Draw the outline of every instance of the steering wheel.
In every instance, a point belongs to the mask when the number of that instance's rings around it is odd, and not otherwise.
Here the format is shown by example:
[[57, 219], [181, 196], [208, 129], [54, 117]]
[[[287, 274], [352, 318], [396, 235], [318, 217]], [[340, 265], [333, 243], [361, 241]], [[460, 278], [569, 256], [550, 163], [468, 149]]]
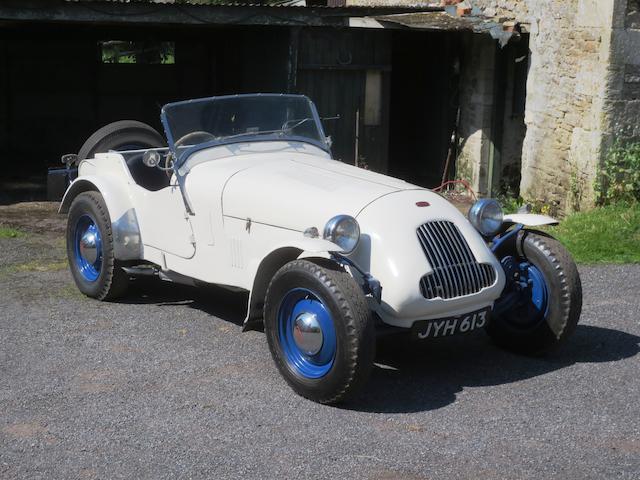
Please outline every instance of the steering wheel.
[[214, 140], [218, 137], [208, 132], [202, 131], [195, 131], [187, 134], [183, 136], [175, 142], [175, 146], [181, 146], [185, 144], [196, 144], [203, 143]]

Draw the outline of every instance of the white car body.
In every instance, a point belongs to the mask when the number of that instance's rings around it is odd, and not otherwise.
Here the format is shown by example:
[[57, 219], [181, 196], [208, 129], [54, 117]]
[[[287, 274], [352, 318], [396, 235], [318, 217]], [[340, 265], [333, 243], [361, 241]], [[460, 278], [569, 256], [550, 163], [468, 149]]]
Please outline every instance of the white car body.
[[428, 189], [334, 160], [318, 111], [307, 96], [286, 94], [245, 94], [187, 100], [166, 104], [160, 111], [165, 137], [148, 124], [126, 119], [102, 127], [87, 139], [77, 154], [65, 155], [68, 177], [78, 174], [64, 196], [59, 212], [68, 213], [66, 238], [70, 271], [79, 290], [92, 299], [113, 300], [125, 295], [132, 279], [146, 274], [190, 285], [213, 284], [249, 293], [245, 329], [261, 322], [276, 367], [295, 392], [316, 402], [333, 404], [353, 399], [366, 382], [374, 366], [377, 335], [404, 334], [415, 341], [484, 329], [497, 344], [522, 353], [546, 352], [564, 340], [578, 324], [582, 299], [580, 278], [575, 264], [562, 244], [545, 233], [525, 227], [558, 223], [549, 217], [521, 212], [505, 215], [496, 199], [479, 199], [469, 208], [468, 219], [442, 196]]
[[[505, 280], [502, 268], [482, 237], [457, 209], [436, 193], [400, 180], [332, 160], [327, 152], [310, 144], [287, 141], [269, 141], [216, 146], [194, 153], [181, 168], [185, 198], [174, 174], [167, 188], [152, 192], [138, 185], [132, 177], [122, 154], [115, 152], [100, 154], [80, 162], [78, 178], [69, 187], [59, 211], [65, 212], [76, 195], [85, 190], [97, 190], [103, 195], [113, 227], [116, 257], [123, 260], [139, 260], [157, 265], [164, 272], [205, 282], [248, 290], [250, 297], [247, 319], [259, 318], [266, 288], [273, 273], [287, 261], [304, 257], [330, 257], [332, 252], [340, 252], [340, 247], [320, 237], [313, 238], [304, 233], [313, 227], [321, 232], [328, 220], [338, 214], [352, 215], [360, 224], [361, 238], [357, 248], [345, 257], [379, 281], [382, 287], [381, 303], [369, 298], [371, 307], [385, 323], [397, 327], [410, 328], [415, 321], [453, 316], [491, 306], [502, 292]], [[449, 221], [458, 228], [478, 263], [491, 265], [495, 271], [495, 281], [475, 293], [447, 299], [439, 298], [426, 299], [421, 292], [420, 279], [432, 271], [416, 234], [419, 226], [432, 221]], [[533, 224], [554, 223], [553, 219], [520, 214], [512, 220], [525, 224], [529, 217]], [[362, 276], [354, 269], [350, 270], [358, 281]]]

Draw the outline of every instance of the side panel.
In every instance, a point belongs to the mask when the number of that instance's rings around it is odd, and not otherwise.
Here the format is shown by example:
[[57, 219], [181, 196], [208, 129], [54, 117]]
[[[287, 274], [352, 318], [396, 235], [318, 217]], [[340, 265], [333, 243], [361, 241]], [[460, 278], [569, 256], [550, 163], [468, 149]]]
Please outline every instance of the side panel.
[[189, 216], [186, 212], [185, 205], [177, 182], [172, 181], [170, 186], [158, 191], [149, 191], [137, 185], [132, 186], [132, 193], [137, 210], [143, 237], [144, 245], [184, 258], [192, 258], [195, 253], [194, 236]]
[[[267, 162], [271, 159], [264, 154], [260, 156], [237, 158], [222, 158], [195, 165], [186, 175], [186, 189], [195, 213], [189, 218], [196, 244], [195, 252], [191, 260], [170, 251], [163, 256], [157, 247], [147, 249], [149, 259], [172, 270], [205, 282], [238, 287], [251, 291], [256, 272], [261, 261], [272, 251], [285, 246], [299, 246], [296, 248], [316, 250], [339, 249], [324, 240], [306, 238], [301, 231], [266, 225], [247, 218], [233, 218], [223, 215], [223, 192], [230, 178], [244, 169], [262, 162]], [[260, 203], [253, 191], [247, 187], [246, 195], [254, 199], [254, 203]], [[157, 219], [158, 225], [168, 221], [165, 214]], [[143, 237], [147, 227], [141, 222]], [[307, 227], [315, 226], [310, 221]]]
[[223, 222], [212, 225], [215, 232], [215, 245], [207, 245], [205, 241], [199, 241], [207, 235], [204, 215], [201, 224], [194, 219], [194, 229], [197, 245], [193, 259], [186, 259], [170, 254], [165, 255], [166, 268], [205, 282], [238, 287], [248, 290], [253, 288], [256, 273], [262, 260], [273, 251], [285, 247], [293, 247], [307, 253], [325, 253], [329, 250], [340, 251], [339, 247], [325, 240], [304, 238], [303, 233], [261, 224], [253, 223], [247, 229], [247, 221], [225, 217]]
[[97, 159], [86, 160], [81, 163], [79, 168], [80, 176], [69, 187], [60, 206], [59, 213], [67, 213], [74, 198], [82, 192], [93, 190], [100, 192], [107, 206], [112, 225], [115, 257], [121, 260], [129, 260], [142, 259], [144, 255], [139, 224], [130, 193], [130, 189], [133, 182], [121, 156], [117, 154], [100, 154]]
[[82, 160], [78, 169], [78, 178], [72, 182], [64, 196], [58, 213], [67, 213], [71, 203], [77, 194], [87, 190], [86, 185], [92, 185], [101, 192], [107, 204], [112, 222], [116, 221], [128, 210], [133, 207], [132, 200], [129, 194], [130, 185], [133, 181], [121, 155], [117, 154], [98, 154], [95, 159]]

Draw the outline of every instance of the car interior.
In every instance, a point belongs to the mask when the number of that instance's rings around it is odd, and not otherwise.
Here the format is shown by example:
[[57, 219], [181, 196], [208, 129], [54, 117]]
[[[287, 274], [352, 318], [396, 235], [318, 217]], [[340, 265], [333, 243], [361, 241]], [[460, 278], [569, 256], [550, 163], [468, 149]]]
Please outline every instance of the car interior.
[[[125, 160], [128, 168], [136, 184], [150, 191], [157, 191], [169, 186], [172, 171], [167, 172], [158, 168], [146, 166], [143, 162], [143, 158], [144, 152], [140, 151], [136, 152], [121, 152]], [[164, 166], [164, 161], [167, 151], [161, 152], [162, 158], [160, 166]]]

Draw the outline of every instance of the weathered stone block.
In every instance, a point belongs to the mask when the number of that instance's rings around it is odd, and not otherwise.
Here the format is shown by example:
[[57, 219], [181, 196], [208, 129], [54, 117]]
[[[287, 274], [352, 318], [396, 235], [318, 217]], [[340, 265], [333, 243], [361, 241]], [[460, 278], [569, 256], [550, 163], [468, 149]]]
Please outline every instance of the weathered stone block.
[[627, 6], [624, 17], [624, 27], [631, 29], [640, 29], [640, 0], [627, 0]]
[[[604, 28], [611, 27], [613, 19], [613, 1], [591, 0], [578, 0], [577, 5], [576, 26], [581, 27], [600, 27]], [[570, 5], [566, 6], [570, 9]], [[567, 2], [562, 2], [566, 5]]]
[[640, 30], [615, 30], [613, 36], [612, 48], [614, 53], [614, 59], [621, 63], [640, 65]]
[[584, 60], [582, 63], [575, 79], [575, 89], [576, 93], [584, 95], [597, 95], [602, 85], [600, 78], [595, 74], [600, 67], [598, 62], [591, 60]]
[[626, 65], [625, 69], [622, 95], [624, 99], [629, 100], [636, 100], [640, 99], [640, 66], [636, 65]]

